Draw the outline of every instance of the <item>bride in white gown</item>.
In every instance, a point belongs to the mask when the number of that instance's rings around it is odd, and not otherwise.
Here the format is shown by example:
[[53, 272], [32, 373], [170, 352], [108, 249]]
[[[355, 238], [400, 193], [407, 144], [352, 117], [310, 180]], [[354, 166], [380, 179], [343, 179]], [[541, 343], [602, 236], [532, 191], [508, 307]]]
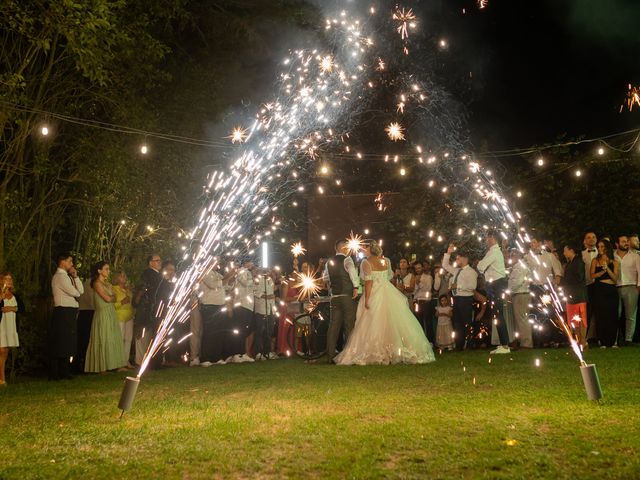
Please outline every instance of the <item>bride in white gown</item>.
[[343, 365], [396, 364], [400, 363], [413, 364], [421, 364], [435, 361], [433, 350], [420, 325], [411, 311], [405, 296], [390, 283], [391, 275], [389, 260], [381, 256], [381, 248], [373, 241], [362, 248], [368, 257], [362, 261], [360, 273], [365, 283], [364, 292], [358, 304], [355, 326], [344, 348], [334, 359], [336, 364]]

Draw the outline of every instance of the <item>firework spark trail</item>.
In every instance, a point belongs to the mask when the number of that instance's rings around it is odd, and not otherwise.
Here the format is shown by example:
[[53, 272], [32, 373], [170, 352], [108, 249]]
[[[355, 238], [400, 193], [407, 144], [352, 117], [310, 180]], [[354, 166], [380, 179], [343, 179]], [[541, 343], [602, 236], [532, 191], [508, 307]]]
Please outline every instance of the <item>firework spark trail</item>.
[[[336, 44], [343, 46], [331, 54], [300, 50], [294, 52], [284, 63], [289, 70], [281, 74], [278, 99], [264, 105], [248, 134], [240, 127], [233, 133], [233, 138], [243, 141], [246, 146], [244, 151], [230, 167], [228, 172], [214, 172], [210, 178], [207, 190], [211, 202], [202, 209], [198, 223], [189, 236], [192, 243], [182, 260], [190, 264], [179, 276], [174, 290], [163, 309], [163, 318], [143, 360], [138, 376], [145, 372], [152, 357], [169, 345], [172, 339], [167, 339], [176, 322], [184, 322], [188, 318], [193, 302], [193, 290], [199, 279], [225, 257], [233, 258], [246, 253], [251, 254], [262, 239], [271, 235], [278, 220], [274, 214], [279, 202], [271, 194], [289, 173], [290, 168], [304, 155], [312, 157], [314, 151], [335, 141], [342, 132], [334, 133], [326, 125], [340, 123], [345, 112], [357, 110], [357, 106], [351, 105], [352, 85], [369, 65], [378, 64], [377, 60], [366, 60], [373, 44], [371, 39], [362, 34], [362, 21], [348, 19], [346, 12], [342, 12], [339, 17], [327, 21], [325, 29], [335, 31]], [[256, 233], [269, 217], [272, 223], [260, 233]]]
[[[226, 170], [211, 173], [205, 192], [209, 201], [202, 209], [197, 224], [188, 236], [192, 243], [182, 259], [188, 266], [179, 276], [174, 290], [163, 309], [163, 317], [137, 376], [143, 375], [153, 355], [169, 347], [172, 339], [168, 339], [176, 322], [185, 322], [195, 304], [194, 291], [197, 282], [216, 264], [233, 260], [242, 255], [253, 255], [257, 246], [281, 226], [277, 208], [290, 196], [298, 177], [295, 169], [312, 162], [320, 151], [350, 150], [343, 140], [349, 136], [350, 125], [360, 122], [369, 102], [372, 79], [387, 72], [386, 54], [381, 55], [371, 34], [365, 32], [368, 24], [343, 12], [325, 21], [325, 28], [333, 50], [296, 50], [282, 63], [286, 69], [281, 75], [274, 100], [264, 104], [250, 128], [237, 127], [230, 138], [242, 144], [242, 151]], [[442, 192], [450, 191], [471, 203], [469, 211], [477, 212], [472, 222], [481, 230], [496, 229], [506, 238], [517, 233], [521, 251], [528, 236], [520, 223], [520, 214], [512, 211], [508, 200], [503, 196], [491, 171], [482, 168], [468, 153], [460, 137], [459, 118], [449, 111], [449, 97], [438, 90], [429, 77], [418, 83], [412, 74], [398, 83], [406, 87], [401, 113], [405, 114], [410, 108], [418, 112], [422, 121], [434, 125], [442, 143], [447, 144], [450, 150], [440, 156], [440, 161], [428, 161], [444, 184]], [[482, 239], [480, 233], [470, 228], [467, 237]], [[401, 30], [402, 48], [405, 54], [407, 37]], [[558, 309], [559, 301], [553, 303], [553, 308]], [[298, 185], [297, 190], [302, 192], [304, 185]], [[408, 141], [409, 148], [417, 148]]]

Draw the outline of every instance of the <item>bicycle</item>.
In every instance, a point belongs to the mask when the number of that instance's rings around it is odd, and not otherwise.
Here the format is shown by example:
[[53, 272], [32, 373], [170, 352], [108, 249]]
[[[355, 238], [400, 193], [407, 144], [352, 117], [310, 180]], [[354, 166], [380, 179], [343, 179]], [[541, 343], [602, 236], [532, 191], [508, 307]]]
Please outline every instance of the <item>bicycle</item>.
[[326, 340], [330, 317], [329, 305], [331, 297], [315, 297], [305, 304], [305, 311], [294, 318], [291, 333], [288, 337], [289, 348], [300, 357], [306, 360], [311, 360], [316, 359], [325, 354], [326, 348]]

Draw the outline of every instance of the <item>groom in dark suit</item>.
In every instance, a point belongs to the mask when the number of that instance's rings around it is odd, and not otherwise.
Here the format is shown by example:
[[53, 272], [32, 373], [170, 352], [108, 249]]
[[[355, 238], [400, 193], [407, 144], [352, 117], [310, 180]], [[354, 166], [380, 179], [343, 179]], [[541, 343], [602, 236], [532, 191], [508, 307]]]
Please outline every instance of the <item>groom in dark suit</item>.
[[331, 315], [327, 338], [327, 355], [329, 363], [333, 363], [333, 359], [336, 354], [336, 344], [340, 330], [344, 327], [345, 343], [354, 327], [356, 315], [356, 304], [355, 299], [358, 295], [359, 279], [353, 260], [348, 254], [347, 240], [338, 240], [335, 245], [335, 255], [328, 260], [323, 274], [323, 278], [329, 287], [331, 295]]
[[142, 272], [141, 281], [137, 288], [134, 300], [134, 304], [136, 311], [134, 321], [136, 356], [136, 364], [140, 365], [152, 339], [156, 332], [158, 318], [157, 316], [160, 299], [161, 287], [163, 283], [163, 277], [161, 271], [162, 262], [161, 257], [157, 254], [152, 254], [147, 259], [147, 268]]

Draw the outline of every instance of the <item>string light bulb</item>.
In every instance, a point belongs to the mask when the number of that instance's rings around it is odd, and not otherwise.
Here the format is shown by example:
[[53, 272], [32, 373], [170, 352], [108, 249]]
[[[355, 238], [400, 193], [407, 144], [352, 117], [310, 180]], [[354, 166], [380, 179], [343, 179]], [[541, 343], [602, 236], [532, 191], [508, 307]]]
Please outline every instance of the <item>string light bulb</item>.
[[605, 151], [606, 150], [602, 147], [599, 147], [597, 150], [598, 155], [602, 156], [603, 154], [604, 156]]
[[140, 148], [140, 150], [141, 154], [146, 155], [148, 152], [148, 146], [145, 144], [143, 144]]
[[542, 166], [543, 166], [545, 162], [544, 163], [544, 159], [543, 157], [539, 157], [537, 161], [537, 165], [541, 167]]
[[47, 136], [49, 133], [49, 128], [46, 126], [42, 126], [40, 131], [43, 136]]
[[575, 176], [577, 177], [581, 177], [582, 175], [582, 171], [579, 169], [578, 168], [575, 172]]

